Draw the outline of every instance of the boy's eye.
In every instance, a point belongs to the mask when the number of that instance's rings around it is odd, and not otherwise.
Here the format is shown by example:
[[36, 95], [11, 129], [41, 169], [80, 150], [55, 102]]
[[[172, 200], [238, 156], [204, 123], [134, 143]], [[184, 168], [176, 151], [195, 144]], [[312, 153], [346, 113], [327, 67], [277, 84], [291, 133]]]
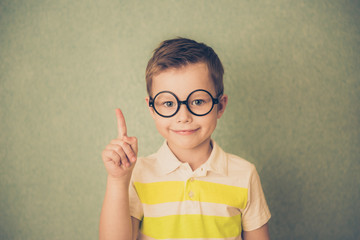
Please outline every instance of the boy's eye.
[[194, 100], [190, 103], [193, 105], [197, 106], [201, 105], [205, 103], [205, 101], [201, 99], [197, 99], [195, 100]]
[[162, 104], [166, 107], [173, 107], [174, 106], [174, 102], [170, 101], [167, 101]]

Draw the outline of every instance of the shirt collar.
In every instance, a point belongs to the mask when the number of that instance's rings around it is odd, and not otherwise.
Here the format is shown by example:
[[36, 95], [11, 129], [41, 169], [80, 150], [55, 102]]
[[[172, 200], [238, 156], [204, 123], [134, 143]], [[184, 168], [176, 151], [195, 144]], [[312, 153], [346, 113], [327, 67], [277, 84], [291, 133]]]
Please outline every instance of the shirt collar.
[[167, 144], [167, 141], [164, 141], [163, 145], [160, 148], [157, 153], [158, 170], [159, 169], [160, 170], [160, 174], [162, 174], [164, 175], [169, 173], [177, 169], [181, 164], [181, 163], [173, 153], [170, 149]]
[[[211, 171], [223, 175], [227, 175], [227, 156], [225, 152], [217, 145], [215, 141], [211, 140], [213, 148], [209, 158], [200, 168], [202, 168], [206, 171]], [[165, 175], [170, 173], [176, 170], [182, 164], [173, 153], [168, 146], [165, 140], [163, 144], [160, 148], [157, 153], [158, 168], [161, 174]]]
[[207, 171], [211, 171], [222, 175], [227, 175], [227, 156], [225, 152], [220, 148], [214, 140], [212, 140], [211, 144], [212, 142], [213, 149], [209, 158], [201, 167], [205, 170]]

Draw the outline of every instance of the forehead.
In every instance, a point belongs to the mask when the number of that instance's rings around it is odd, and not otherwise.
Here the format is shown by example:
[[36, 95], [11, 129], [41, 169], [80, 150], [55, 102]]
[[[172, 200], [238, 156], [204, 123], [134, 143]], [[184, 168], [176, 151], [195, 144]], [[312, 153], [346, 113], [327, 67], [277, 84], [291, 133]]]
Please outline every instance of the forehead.
[[164, 71], [153, 77], [152, 88], [152, 92], [155, 96], [158, 92], [165, 91], [170, 91], [176, 94], [180, 98], [185, 98], [193, 91], [199, 89], [203, 89], [208, 91], [215, 96], [215, 88], [210, 76], [207, 65], [201, 62], [194, 64], [189, 64], [185, 66], [178, 68], [171, 68]]

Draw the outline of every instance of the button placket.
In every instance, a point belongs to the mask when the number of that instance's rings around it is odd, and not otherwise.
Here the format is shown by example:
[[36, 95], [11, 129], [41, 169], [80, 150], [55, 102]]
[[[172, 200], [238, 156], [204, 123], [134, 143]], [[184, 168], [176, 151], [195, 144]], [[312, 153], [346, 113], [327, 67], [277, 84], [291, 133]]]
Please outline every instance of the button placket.
[[190, 190], [188, 193], [189, 198], [192, 199], [193, 199], [194, 195], [194, 193]]
[[194, 193], [193, 188], [192, 186], [195, 180], [195, 178], [194, 177], [190, 177], [187, 181], [187, 195], [190, 200], [193, 200], [195, 196], [195, 191]]

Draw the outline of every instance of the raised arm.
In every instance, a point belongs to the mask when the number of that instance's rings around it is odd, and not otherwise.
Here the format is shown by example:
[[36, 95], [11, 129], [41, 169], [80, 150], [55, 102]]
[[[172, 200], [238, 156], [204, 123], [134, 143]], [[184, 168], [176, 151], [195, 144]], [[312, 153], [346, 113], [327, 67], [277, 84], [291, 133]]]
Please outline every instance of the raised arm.
[[102, 153], [102, 159], [108, 174], [107, 179], [106, 191], [100, 218], [99, 235], [99, 240], [123, 240], [136, 239], [137, 234], [137, 230], [139, 227], [139, 220], [135, 219], [130, 216], [129, 205], [129, 196], [128, 192], [131, 175], [137, 158], [137, 150], [138, 152], [137, 139], [134, 137], [128, 137], [126, 125], [124, 117], [120, 109], [116, 109], [117, 124], [118, 132], [118, 137], [110, 142], [105, 148]]

